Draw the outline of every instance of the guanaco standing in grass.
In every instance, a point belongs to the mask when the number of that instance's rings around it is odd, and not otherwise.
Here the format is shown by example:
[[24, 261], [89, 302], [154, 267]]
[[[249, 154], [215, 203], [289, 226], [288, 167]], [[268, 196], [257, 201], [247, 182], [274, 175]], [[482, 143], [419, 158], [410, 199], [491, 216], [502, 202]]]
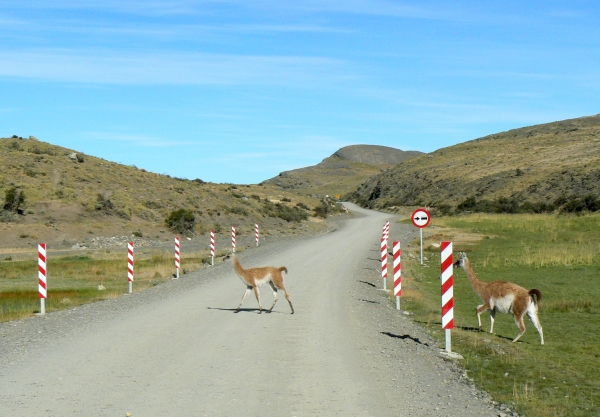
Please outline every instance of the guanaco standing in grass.
[[478, 306], [476, 310], [478, 320], [479, 328], [482, 329], [481, 318], [481, 314], [489, 309], [491, 322], [490, 333], [493, 333], [494, 320], [496, 312], [505, 313], [512, 313], [520, 332], [512, 341], [514, 343], [523, 335], [526, 329], [523, 320], [526, 313], [540, 335], [541, 344], [544, 345], [543, 331], [538, 316], [538, 303], [541, 299], [542, 295], [540, 291], [536, 289], [527, 290], [522, 287], [510, 282], [501, 281], [485, 282], [479, 280], [474, 272], [466, 255], [462, 251], [459, 255], [459, 259], [453, 266], [465, 269], [470, 285], [482, 300], [484, 304]]
[[288, 273], [287, 267], [283, 266], [278, 268], [274, 267], [261, 267], [246, 269], [243, 268], [234, 252], [228, 255], [233, 259], [234, 268], [237, 274], [247, 287], [245, 292], [239, 305], [235, 311], [235, 313], [239, 312], [242, 305], [245, 299], [252, 289], [254, 291], [259, 307], [259, 314], [262, 313], [262, 306], [260, 300], [259, 287], [268, 282], [273, 290], [273, 303], [268, 312], [271, 312], [278, 298], [278, 290], [283, 291], [291, 309], [291, 314], [295, 313], [288, 293], [284, 285], [284, 279], [282, 272]]

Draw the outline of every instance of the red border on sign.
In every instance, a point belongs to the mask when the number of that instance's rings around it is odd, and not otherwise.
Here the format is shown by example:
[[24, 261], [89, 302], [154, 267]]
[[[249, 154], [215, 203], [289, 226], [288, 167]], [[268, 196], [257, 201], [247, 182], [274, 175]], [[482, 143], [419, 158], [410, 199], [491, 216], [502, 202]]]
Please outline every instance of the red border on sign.
[[[431, 221], [431, 215], [429, 211], [423, 208], [419, 208], [412, 213], [411, 220], [414, 226], [418, 228], [423, 228], [427, 227], [430, 223]], [[420, 226], [416, 224], [415, 225], [414, 218], [416, 213], [421, 211], [427, 213], [428, 219], [425, 225]]]

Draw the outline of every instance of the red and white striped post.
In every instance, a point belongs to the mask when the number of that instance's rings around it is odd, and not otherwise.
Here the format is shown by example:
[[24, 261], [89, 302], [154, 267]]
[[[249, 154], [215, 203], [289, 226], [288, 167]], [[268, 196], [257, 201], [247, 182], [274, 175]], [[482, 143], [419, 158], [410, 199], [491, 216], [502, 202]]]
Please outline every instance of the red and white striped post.
[[215, 265], [214, 264], [215, 248], [215, 231], [211, 231], [210, 234], [210, 250], [211, 262], [211, 266]]
[[38, 289], [40, 301], [40, 314], [43, 315], [45, 314], [45, 300], [47, 297], [47, 278], [46, 255], [46, 244], [41, 242], [38, 246]]
[[235, 253], [236, 245], [236, 227], [234, 226], [232, 226], [232, 231], [231, 229], [232, 237], [232, 253]]
[[174, 240], [175, 250], [174, 254], [175, 258], [175, 262], [176, 274], [175, 279], [179, 279], [180, 263], [180, 239], [177, 235]]
[[382, 236], [386, 241], [390, 239], [389, 238], [390, 224], [387, 220], [383, 227]]
[[129, 242], [127, 247], [128, 251], [128, 293], [131, 294], [132, 292], [132, 286], [134, 278], [134, 242]]
[[442, 327], [445, 331], [446, 349], [447, 353], [451, 353], [451, 331], [454, 327], [454, 320], [453, 309], [454, 305], [453, 290], [453, 261], [452, 242], [441, 242], [441, 281], [442, 303]]
[[258, 223], [255, 223], [255, 236], [256, 246], [259, 246], [259, 227]]
[[401, 247], [399, 241], [393, 241], [393, 263], [394, 285], [394, 294], [396, 298], [396, 306], [399, 311], [400, 309], [400, 298], [402, 294], [401, 285]]
[[387, 287], [386, 283], [387, 279], [387, 271], [388, 267], [387, 256], [387, 240], [383, 238], [381, 240], [381, 271], [383, 283], [383, 289], [385, 290]]

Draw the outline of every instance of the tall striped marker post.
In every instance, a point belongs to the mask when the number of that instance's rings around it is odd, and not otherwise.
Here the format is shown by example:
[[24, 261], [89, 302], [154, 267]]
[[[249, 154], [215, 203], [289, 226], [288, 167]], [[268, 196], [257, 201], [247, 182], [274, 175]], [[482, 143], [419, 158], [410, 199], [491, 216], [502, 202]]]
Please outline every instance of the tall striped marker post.
[[387, 271], [388, 267], [387, 254], [387, 240], [383, 238], [381, 240], [381, 270], [383, 285], [383, 289], [386, 290], [387, 288]]
[[387, 220], [383, 227], [382, 237], [387, 240], [389, 240], [390, 224]]
[[45, 315], [45, 300], [47, 297], [47, 278], [46, 255], [46, 244], [41, 242], [38, 246], [38, 289], [40, 301], [40, 315]]
[[259, 226], [257, 222], [255, 225], [255, 236], [256, 246], [259, 246]]
[[454, 327], [454, 320], [453, 309], [454, 305], [453, 290], [453, 261], [452, 242], [441, 242], [441, 282], [442, 304], [442, 327], [445, 331], [446, 352], [451, 354], [451, 331]]
[[175, 258], [175, 266], [176, 270], [175, 279], [179, 279], [180, 263], [180, 239], [177, 235], [174, 240], [175, 250], [174, 254]]
[[128, 293], [131, 294], [132, 292], [132, 286], [134, 278], [134, 242], [129, 242], [127, 247], [128, 251]]
[[231, 229], [232, 236], [231, 234], [232, 242], [232, 253], [235, 253], [236, 245], [236, 227], [234, 226], [232, 226], [232, 231]]
[[215, 265], [214, 264], [215, 248], [215, 231], [211, 231], [210, 234], [210, 250], [211, 262], [211, 266]]
[[400, 309], [400, 298], [402, 294], [401, 285], [401, 247], [399, 241], [393, 241], [393, 264], [394, 286], [394, 294], [396, 298], [396, 306], [399, 311]]

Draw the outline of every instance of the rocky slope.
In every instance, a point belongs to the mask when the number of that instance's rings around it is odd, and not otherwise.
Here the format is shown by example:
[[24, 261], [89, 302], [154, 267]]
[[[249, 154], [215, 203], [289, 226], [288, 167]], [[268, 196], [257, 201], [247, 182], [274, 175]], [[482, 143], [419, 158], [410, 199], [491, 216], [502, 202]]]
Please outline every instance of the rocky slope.
[[453, 208], [468, 200], [474, 204], [483, 200], [526, 203], [536, 206], [552, 205], [560, 198], [569, 199], [600, 195], [600, 115], [597, 115], [517, 129], [491, 135], [442, 149], [404, 161], [391, 169], [369, 179], [344, 197], [365, 207], [386, 208], [397, 206], [427, 206]]

